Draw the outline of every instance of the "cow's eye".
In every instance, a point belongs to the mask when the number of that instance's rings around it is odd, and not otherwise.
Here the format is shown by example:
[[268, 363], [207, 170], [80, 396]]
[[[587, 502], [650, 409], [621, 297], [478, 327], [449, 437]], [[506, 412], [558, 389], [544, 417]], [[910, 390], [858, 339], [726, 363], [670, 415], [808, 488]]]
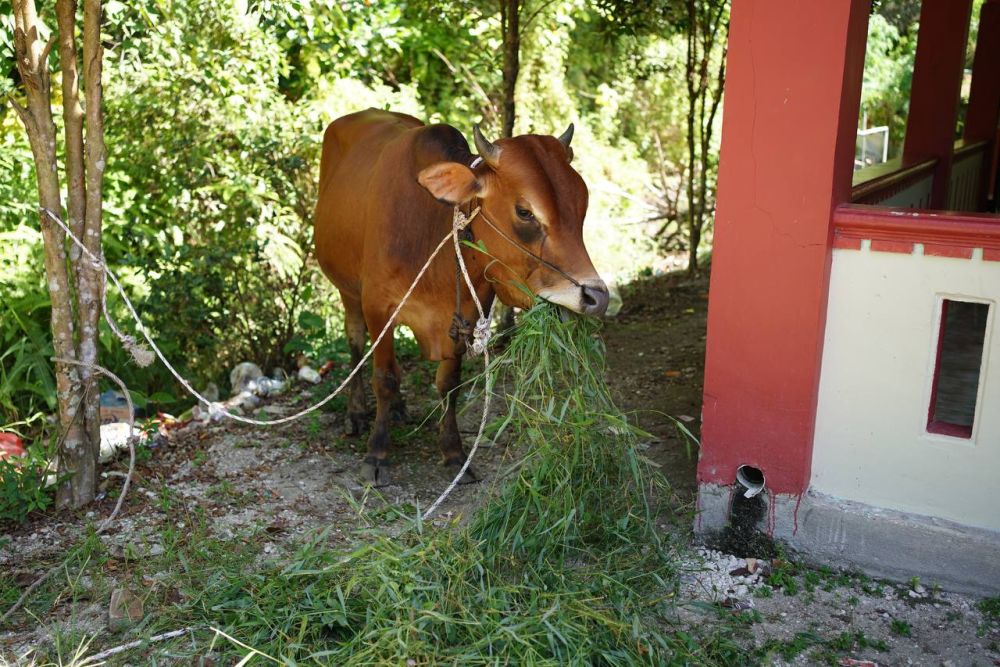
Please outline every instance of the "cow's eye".
[[517, 215], [522, 221], [529, 222], [535, 222], [536, 220], [535, 216], [531, 210], [519, 206], [515, 206], [515, 211]]

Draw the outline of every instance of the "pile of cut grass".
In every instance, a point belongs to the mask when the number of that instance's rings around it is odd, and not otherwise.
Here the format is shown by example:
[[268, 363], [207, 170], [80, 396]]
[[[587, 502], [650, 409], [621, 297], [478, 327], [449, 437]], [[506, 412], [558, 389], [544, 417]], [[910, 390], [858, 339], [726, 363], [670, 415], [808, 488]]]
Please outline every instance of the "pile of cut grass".
[[671, 498], [665, 481], [637, 450], [640, 434], [615, 407], [604, 379], [604, 351], [595, 320], [566, 315], [554, 306], [542, 303], [526, 313], [506, 352], [491, 365], [496, 386], [508, 387], [509, 412], [496, 427], [528, 454], [506, 473], [485, 504], [466, 525], [435, 528], [417, 520], [402, 535], [366, 537], [354, 551], [345, 554], [325, 547], [322, 534], [302, 549], [281, 572], [233, 572], [202, 599], [205, 621], [281, 664], [393, 664], [692, 664], [737, 662], [738, 648], [724, 640], [703, 646], [664, 622], [676, 589], [675, 552], [656, 524], [672, 520], [660, 503]]

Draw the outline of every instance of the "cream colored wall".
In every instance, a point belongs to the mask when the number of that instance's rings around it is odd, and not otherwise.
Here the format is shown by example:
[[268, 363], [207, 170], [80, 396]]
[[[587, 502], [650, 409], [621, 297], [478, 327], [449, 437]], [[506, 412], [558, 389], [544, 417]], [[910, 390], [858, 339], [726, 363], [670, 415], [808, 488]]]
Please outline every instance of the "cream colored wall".
[[[980, 249], [973, 252], [973, 260], [923, 256], [919, 243], [913, 255], [869, 251], [866, 240], [861, 250], [834, 249], [814, 445], [811, 488], [824, 493], [877, 506], [948, 519], [967, 525], [1000, 530], [1000, 334], [997, 330], [997, 305], [1000, 300], [1000, 262], [983, 262]], [[973, 435], [971, 440], [926, 433], [926, 428], [942, 298], [987, 302], [991, 304]]]

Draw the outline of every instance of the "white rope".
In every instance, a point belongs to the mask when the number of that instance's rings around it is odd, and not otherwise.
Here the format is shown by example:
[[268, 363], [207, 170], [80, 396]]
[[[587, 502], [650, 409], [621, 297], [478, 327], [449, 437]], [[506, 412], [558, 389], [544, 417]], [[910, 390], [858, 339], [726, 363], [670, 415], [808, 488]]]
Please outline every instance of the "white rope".
[[[320, 408], [338, 395], [363, 366], [390, 329], [399, 313], [436, 256], [455, 232], [450, 232], [443, 237], [420, 270], [379, 334], [363, 357], [350, 373], [333, 392], [314, 405], [292, 415], [271, 420], [259, 420], [232, 413], [219, 404], [208, 400], [191, 385], [168, 361], [142, 323], [135, 309], [116, 276], [103, 261], [86, 248], [79, 239], [60, 218], [44, 207], [44, 212], [65, 231], [74, 243], [86, 254], [96, 267], [103, 270], [113, 283], [136, 324], [138, 330], [153, 350], [155, 354], [182, 386], [193, 396], [210, 408], [210, 414], [219, 414], [235, 421], [252, 425], [264, 426], [277, 425], [294, 421]], [[111, 325], [128, 348], [130, 337], [123, 334]]]
[[455, 488], [466, 473], [479, 446], [487, 423], [492, 391], [492, 376], [490, 372], [490, 359], [488, 343], [491, 334], [490, 327], [496, 299], [495, 297], [488, 317], [485, 314], [466, 267], [459, 243], [459, 232], [463, 230], [479, 212], [481, 208], [476, 208], [467, 218], [457, 206], [453, 217], [452, 234], [457, 260], [465, 281], [480, 317], [475, 327], [470, 348], [474, 354], [482, 353], [484, 358], [485, 380], [484, 403], [481, 418], [476, 437], [463, 465], [449, 485], [430, 506], [423, 516], [424, 519], [430, 517]]
[[[293, 421], [320, 408], [339, 394], [364, 365], [394, 323], [395, 319], [435, 258], [448, 240], [452, 239], [458, 263], [479, 315], [469, 347], [473, 354], [483, 354], [486, 373], [486, 388], [481, 419], [475, 440], [463, 465], [454, 479], [422, 516], [428, 518], [451, 493], [466, 473], [481, 442], [488, 418], [492, 388], [492, 379], [489, 373], [490, 360], [488, 346], [495, 299], [487, 316], [484, 311], [466, 267], [459, 243], [459, 234], [481, 210], [476, 208], [467, 218], [456, 206], [451, 231], [441, 239], [420, 270], [379, 334], [363, 357], [334, 391], [316, 404], [292, 415], [272, 420], [259, 420], [234, 414], [203, 396], [171, 365], [146, 329], [118, 279], [102, 259], [90, 251], [61, 219], [44, 206], [41, 210], [61, 228], [92, 262], [110, 278], [136, 324], [138, 330], [160, 360], [176, 379], [190, 394], [209, 407], [213, 414], [219, 414], [238, 422], [261, 426], [277, 425]], [[110, 326], [137, 360], [141, 364], [144, 352], [131, 337], [121, 332], [111, 321], [105, 304], [105, 316]], [[106, 303], [106, 282], [102, 287], [102, 303]]]

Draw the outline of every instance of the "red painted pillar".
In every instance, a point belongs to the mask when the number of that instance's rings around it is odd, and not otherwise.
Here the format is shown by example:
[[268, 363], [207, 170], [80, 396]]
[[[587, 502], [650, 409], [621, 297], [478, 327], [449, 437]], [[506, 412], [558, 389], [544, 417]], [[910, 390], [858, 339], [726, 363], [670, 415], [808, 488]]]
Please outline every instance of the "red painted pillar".
[[971, 12], [971, 0], [922, 0], [920, 21], [906, 134], [904, 141], [903, 160], [907, 164], [933, 158], [937, 159], [930, 208], [943, 208], [947, 201], [958, 110]]
[[964, 139], [968, 142], [995, 139], [1000, 121], [1000, 0], [988, 0], [981, 9], [969, 100], [964, 131]]
[[701, 456], [698, 469], [699, 484], [731, 484], [741, 463], [761, 468], [773, 492], [799, 494], [808, 486], [827, 297], [833, 207], [849, 200], [870, 0], [734, 0], [732, 8], [718, 194], [709, 306]]

